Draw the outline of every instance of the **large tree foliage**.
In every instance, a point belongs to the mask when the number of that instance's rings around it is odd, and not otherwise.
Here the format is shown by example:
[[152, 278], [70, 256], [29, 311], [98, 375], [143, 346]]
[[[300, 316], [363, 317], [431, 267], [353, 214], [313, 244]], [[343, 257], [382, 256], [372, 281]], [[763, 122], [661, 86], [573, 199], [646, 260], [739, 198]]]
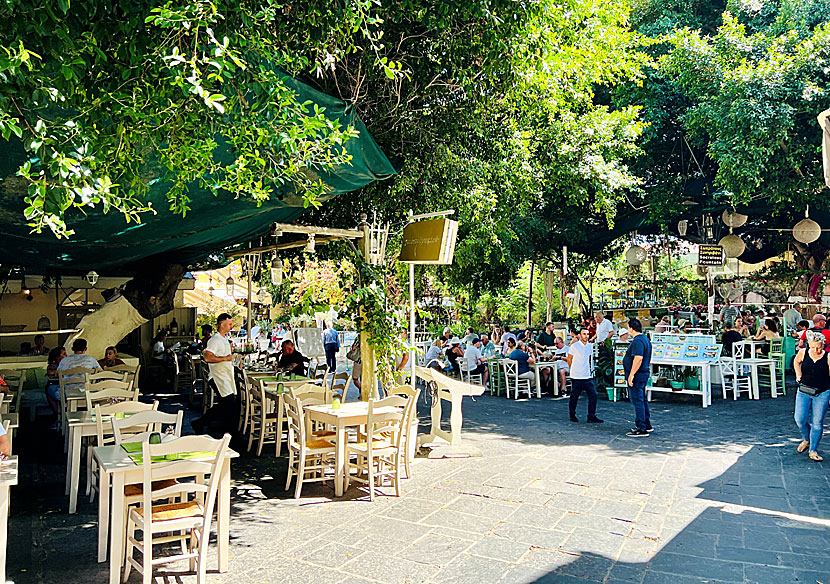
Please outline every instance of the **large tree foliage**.
[[188, 211], [190, 185], [214, 191], [222, 189], [260, 201], [287, 190], [298, 192], [310, 203], [325, 189], [316, 172], [350, 160], [346, 144], [355, 129], [338, 125], [309, 103], [301, 103], [280, 74], [279, 67], [312, 73], [337, 61], [354, 48], [353, 38], [361, 36], [372, 44], [370, 0], [352, 0], [333, 4], [324, 0], [304, 2], [301, 11], [271, 0], [162, 2], [151, 0], [116, 2], [97, 0], [5, 0], [0, 6], [0, 133], [5, 139], [21, 139], [26, 155], [20, 173], [28, 182], [25, 214], [34, 230], [50, 229], [58, 236], [71, 235], [64, 218], [74, 206], [86, 212], [121, 211], [129, 222], [150, 210], [143, 197], [152, 181], [169, 181], [169, 210], [183, 215]]
[[[628, 30], [626, 3], [599, 3], [580, 0], [565, 2], [474, 1], [450, 3], [411, 0], [377, 7], [383, 44], [379, 54], [402, 73], [391, 78], [369, 66], [376, 57], [365, 40], [361, 50], [338, 62], [316, 80], [324, 90], [354, 102], [370, 130], [389, 156], [402, 162], [401, 174], [392, 184], [373, 185], [353, 197], [320, 210], [319, 220], [351, 222], [358, 211], [372, 211], [400, 226], [408, 210], [455, 209], [462, 226], [454, 266], [443, 270], [446, 280], [460, 288], [491, 289], [506, 285], [525, 260], [545, 254], [565, 240], [562, 227], [589, 219], [601, 227], [608, 227], [625, 192], [639, 182], [625, 164], [637, 152], [636, 140], [642, 130], [636, 107], [612, 108], [595, 94], [598, 88], [639, 80], [644, 55], [638, 51], [639, 38]], [[588, 241], [592, 234], [584, 232], [579, 235]]]

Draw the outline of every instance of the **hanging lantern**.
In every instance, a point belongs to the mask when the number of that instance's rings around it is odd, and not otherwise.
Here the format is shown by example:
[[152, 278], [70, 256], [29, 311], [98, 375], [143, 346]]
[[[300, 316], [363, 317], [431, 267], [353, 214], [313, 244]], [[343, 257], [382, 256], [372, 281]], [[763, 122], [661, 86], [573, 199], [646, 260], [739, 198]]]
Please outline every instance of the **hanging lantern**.
[[261, 304], [270, 305], [271, 303], [271, 295], [265, 287], [260, 287], [258, 294], [259, 301]]
[[740, 227], [744, 225], [748, 221], [748, 216], [732, 211], [728, 210], [724, 210], [722, 216], [722, 220], [725, 225], [731, 228]]
[[679, 220], [677, 227], [678, 229], [678, 234], [682, 237], [686, 236], [688, 227], [688, 220]]
[[93, 270], [93, 271], [88, 272], [85, 277], [85, 279], [90, 285], [94, 287], [99, 279], [99, 275]]
[[798, 241], [804, 243], [811, 243], [817, 240], [821, 234], [821, 226], [812, 219], [806, 218], [798, 222], [793, 229], [793, 237]]
[[226, 291], [227, 295], [233, 297], [234, 293], [234, 281], [232, 277], [228, 277], [226, 281]]
[[211, 285], [208, 290], [210, 296], [212, 297], [215, 290], [215, 288]]
[[746, 248], [745, 242], [738, 236], [731, 233], [721, 238], [718, 244], [723, 248], [725, 256], [728, 258], [736, 258], [743, 254]]
[[309, 234], [307, 243], [305, 248], [305, 252], [308, 253], [314, 253], [315, 251], [315, 234], [311, 233], [313, 234]]
[[272, 260], [270, 272], [271, 276], [271, 281], [273, 285], [278, 286], [282, 283], [283, 278], [283, 274], [284, 268], [282, 260], [275, 254]]
[[37, 330], [42, 331], [46, 331], [51, 330], [51, 324], [50, 320], [46, 315], [42, 315], [38, 321], [37, 326]]
[[646, 250], [642, 247], [638, 245], [632, 245], [626, 252], [625, 257], [626, 261], [631, 265], [635, 266], [640, 265], [645, 262], [647, 258], [647, 254]]

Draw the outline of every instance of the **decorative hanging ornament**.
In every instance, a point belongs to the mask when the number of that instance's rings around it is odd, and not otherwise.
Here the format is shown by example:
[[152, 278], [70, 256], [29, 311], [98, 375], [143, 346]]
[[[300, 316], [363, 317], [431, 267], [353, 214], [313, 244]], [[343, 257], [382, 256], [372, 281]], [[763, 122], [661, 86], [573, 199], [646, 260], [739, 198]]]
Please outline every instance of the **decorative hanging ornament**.
[[635, 266], [640, 265], [646, 261], [647, 257], [647, 251], [642, 247], [638, 245], [632, 245], [626, 252], [625, 257], [627, 262], [631, 265]]
[[748, 221], [748, 216], [732, 211], [728, 210], [724, 210], [722, 216], [722, 220], [725, 225], [731, 228], [740, 227], [744, 225]]
[[283, 278], [284, 266], [282, 260], [276, 255], [274, 255], [271, 264], [270, 272], [272, 284], [278, 287], [282, 282]]
[[744, 253], [746, 246], [745, 242], [738, 236], [731, 233], [721, 238], [718, 244], [723, 248], [725, 256], [728, 258], [737, 258]]
[[688, 227], [688, 220], [679, 220], [677, 227], [678, 229], [678, 234], [682, 237], [686, 236]]
[[44, 314], [39, 318], [37, 325], [37, 331], [46, 331], [51, 330], [51, 323], [49, 318]]
[[796, 224], [793, 229], [793, 237], [798, 241], [804, 243], [811, 243], [817, 240], [821, 235], [821, 226], [816, 222], [809, 218], [809, 206], [807, 206], [805, 210], [805, 219], [803, 219]]
[[232, 277], [228, 277], [226, 281], [226, 291], [227, 295], [233, 297], [234, 293], [234, 288], [235, 284], [233, 279]]

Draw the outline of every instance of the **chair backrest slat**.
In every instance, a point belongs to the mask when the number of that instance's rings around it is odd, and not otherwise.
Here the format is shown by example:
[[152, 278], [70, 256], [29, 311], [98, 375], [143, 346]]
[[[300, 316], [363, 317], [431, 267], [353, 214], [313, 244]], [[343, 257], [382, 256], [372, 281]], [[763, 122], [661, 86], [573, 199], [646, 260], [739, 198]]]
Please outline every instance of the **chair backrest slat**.
[[138, 412], [122, 419], [112, 417], [111, 422], [115, 444], [120, 444], [127, 439], [134, 441], [144, 441], [138, 436], [144, 433], [161, 432], [164, 425], [173, 426], [173, 436], [181, 436], [183, 413], [183, 409], [175, 413], [168, 413], [151, 410]]
[[112, 424], [107, 419], [107, 424], [103, 423], [105, 418], [119, 414], [131, 414], [145, 411], [156, 410], [159, 402], [156, 400], [150, 404], [134, 401], [125, 401], [113, 404], [103, 405], [97, 403], [94, 407], [97, 436], [97, 445], [102, 446], [113, 442]]

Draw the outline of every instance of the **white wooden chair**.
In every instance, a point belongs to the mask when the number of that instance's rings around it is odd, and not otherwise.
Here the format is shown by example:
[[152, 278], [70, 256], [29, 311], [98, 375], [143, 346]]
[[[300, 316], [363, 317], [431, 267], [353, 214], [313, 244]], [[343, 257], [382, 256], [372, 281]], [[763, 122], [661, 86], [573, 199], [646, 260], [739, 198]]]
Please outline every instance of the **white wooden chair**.
[[309, 376], [312, 381], [317, 384], [325, 385], [326, 380], [328, 373], [328, 365], [324, 364], [317, 364], [315, 368], [311, 371]]
[[[355, 466], [358, 468], [358, 475], [350, 476], [350, 456], [346, 456], [346, 488], [352, 480], [368, 484], [370, 500], [374, 501], [375, 479], [382, 483], [384, 477], [391, 477], [396, 496], [400, 496], [400, 468], [402, 460], [405, 456], [405, 433], [403, 428], [404, 414], [409, 399], [398, 396], [391, 396], [381, 400], [370, 400], [368, 404], [368, 413], [365, 439], [346, 444], [347, 453], [357, 455]], [[380, 408], [393, 407], [393, 411], [377, 412]]]
[[133, 390], [131, 382], [126, 381], [104, 380], [96, 383], [87, 385], [85, 393], [86, 403], [88, 411], [92, 411], [95, 404], [114, 403], [118, 401], [137, 401], [137, 388]]
[[[116, 444], [113, 433], [112, 426], [108, 418], [106, 425], [103, 419], [122, 414], [126, 415], [151, 410], [156, 410], [158, 406], [158, 400], [150, 404], [134, 401], [122, 401], [118, 403], [102, 405], [97, 403], [94, 407], [95, 419], [96, 423], [96, 434], [94, 446], [102, 446]], [[100, 480], [98, 468], [92, 453], [92, 444], [87, 451], [87, 492], [90, 496], [90, 503], [94, 500], [95, 495], [100, 489]]]
[[257, 446], [257, 456], [261, 455], [263, 446], [273, 444], [275, 448], [283, 428], [278, 427], [279, 416], [275, 406], [274, 400], [269, 397], [264, 387], [257, 377], [250, 378], [252, 384], [249, 403], [250, 413], [250, 431], [248, 445], [249, 452], [256, 440]]
[[181, 436], [183, 417], [183, 410], [179, 410], [175, 413], [167, 413], [154, 410], [137, 412], [123, 419], [117, 418], [111, 418], [114, 443], [119, 444], [128, 441], [144, 441], [145, 436], [154, 432], [163, 433], [165, 425], [172, 429], [172, 434], [177, 437]]
[[61, 426], [62, 434], [68, 436], [68, 426], [67, 421], [68, 407], [68, 403], [66, 399], [66, 392], [67, 386], [81, 387], [85, 388], [87, 384], [87, 376], [96, 372], [95, 370], [81, 367], [76, 367], [65, 370], [57, 370], [60, 389], [61, 405]]
[[128, 374], [125, 372], [110, 370], [107, 370], [96, 373], [92, 373], [87, 376], [87, 384], [92, 385], [102, 381], [110, 380], [121, 381], [126, 381]]
[[514, 390], [514, 399], [518, 399], [519, 391], [526, 391], [529, 397], [531, 397], [532, 389], [530, 380], [519, 376], [518, 371], [518, 362], [510, 359], [506, 359], [502, 361], [507, 389], [507, 396], [509, 399], [511, 388]]
[[[197, 584], [206, 583], [206, 566], [211, 524], [220, 480], [220, 470], [231, 436], [226, 434], [220, 441], [201, 436], [188, 436], [160, 444], [142, 443], [143, 471], [141, 506], [131, 508], [128, 517], [124, 580], [128, 580], [132, 567], [142, 573], [143, 584], [151, 584], [154, 566], [188, 559], [190, 571], [196, 571]], [[168, 462], [152, 462], [153, 456], [166, 456], [169, 460], [173, 455], [194, 452], [211, 452], [210, 461], [188, 460], [172, 460]], [[181, 553], [154, 559], [153, 544], [176, 542], [181, 542]], [[154, 505], [152, 501], [178, 497], [180, 502]], [[136, 549], [142, 554], [140, 561], [132, 556]], [[137, 529], [143, 533], [140, 540], [136, 535]], [[193, 480], [177, 481], [188, 476]], [[206, 485], [202, 477], [208, 477]], [[153, 488], [162, 484], [166, 486]]]
[[351, 382], [351, 375], [347, 372], [340, 372], [333, 375], [330, 388], [332, 394], [339, 393], [342, 401], [345, 401], [346, 393]]
[[242, 373], [243, 379], [239, 393], [240, 414], [238, 428], [244, 436], [247, 432], [250, 423], [250, 417], [251, 413], [250, 408], [252, 381], [247, 371], [243, 370]]
[[412, 390], [411, 386], [407, 385], [402, 385], [391, 388], [388, 392], [388, 396], [398, 395], [406, 397], [408, 400], [404, 410], [403, 431], [405, 434], [405, 470], [407, 478], [412, 478], [411, 464], [412, 454], [414, 451], [413, 441], [417, 440], [418, 427], [414, 423], [417, 418], [417, 404], [421, 391], [420, 389]]
[[284, 394], [283, 398], [288, 426], [288, 435], [287, 444], [289, 453], [288, 471], [285, 490], [289, 489], [292, 477], [296, 476], [296, 485], [294, 495], [295, 499], [300, 498], [303, 483], [330, 480], [331, 476], [326, 476], [326, 471], [334, 471], [335, 446], [330, 441], [320, 438], [315, 439], [308, 436], [307, 432], [302, 400], [293, 398], [290, 394]]
[[747, 375], [742, 375], [741, 367], [734, 356], [732, 357], [721, 357], [718, 362], [720, 369], [722, 380], [722, 391], [723, 399], [726, 399], [730, 386], [733, 393], [733, 400], [737, 400], [739, 393], [746, 392], [751, 400], [753, 394], [751, 378]]
[[[303, 407], [311, 405], [326, 405], [331, 403], [332, 397], [328, 388], [310, 383], [295, 387], [289, 387], [288, 391], [292, 398], [296, 400], [301, 400]], [[323, 425], [316, 426], [304, 412], [306, 423], [307, 434], [311, 439], [324, 438], [328, 439], [336, 435], [336, 432], [327, 428]]]
[[459, 366], [461, 373], [461, 377], [462, 381], [469, 383], [476, 383], [479, 385], [483, 385], [483, 375], [479, 373], [477, 374], [473, 374], [470, 372], [468, 359], [464, 358], [459, 358]]
[[203, 414], [215, 404], [216, 394], [209, 382], [209, 366], [204, 360], [200, 361], [200, 366], [203, 389], [202, 412]]

